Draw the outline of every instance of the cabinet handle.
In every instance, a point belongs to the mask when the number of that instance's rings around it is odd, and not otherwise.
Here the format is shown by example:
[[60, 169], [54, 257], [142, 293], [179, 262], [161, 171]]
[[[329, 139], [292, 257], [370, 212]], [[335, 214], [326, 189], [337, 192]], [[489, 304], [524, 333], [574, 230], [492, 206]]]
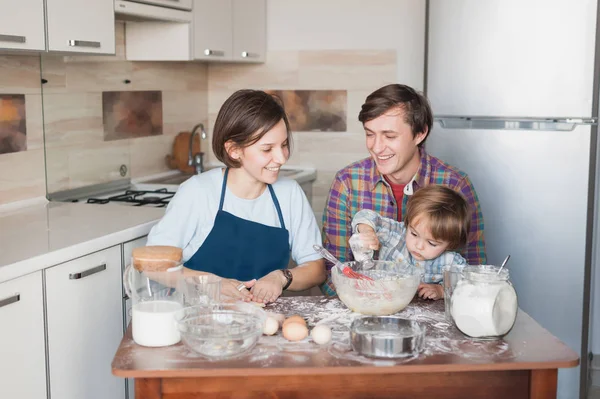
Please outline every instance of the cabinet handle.
[[83, 278], [105, 270], [106, 270], [106, 264], [102, 264], [100, 265], [92, 268], [78, 273], [73, 273], [69, 274], [69, 279], [74, 280]]
[[68, 42], [70, 47], [84, 47], [99, 48], [101, 47], [101, 43], [97, 41], [91, 41], [73, 40], [69, 40]]
[[20, 301], [20, 294], [16, 294], [12, 296], [1, 300], [0, 301], [0, 308], [11, 304], [16, 302]]
[[25, 43], [26, 41], [26, 37], [24, 36], [12, 35], [0, 34], [0, 41], [6, 42], [21, 43]]
[[221, 57], [225, 55], [224, 51], [217, 50], [205, 49], [204, 51], [204, 55], [209, 56], [217, 56]]
[[259, 58], [259, 54], [255, 53], [252, 53], [244, 51], [241, 54], [242, 57], [245, 58]]

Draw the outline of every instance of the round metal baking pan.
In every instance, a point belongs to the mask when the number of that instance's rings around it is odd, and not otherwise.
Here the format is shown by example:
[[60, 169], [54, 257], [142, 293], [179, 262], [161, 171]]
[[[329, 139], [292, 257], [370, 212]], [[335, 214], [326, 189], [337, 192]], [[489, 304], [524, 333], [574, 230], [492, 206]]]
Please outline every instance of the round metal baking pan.
[[350, 339], [353, 349], [360, 354], [368, 357], [381, 358], [401, 358], [411, 356], [416, 356], [422, 351], [425, 334], [425, 329], [422, 325], [415, 321], [393, 316], [363, 316], [355, 319], [352, 323], [350, 329]]

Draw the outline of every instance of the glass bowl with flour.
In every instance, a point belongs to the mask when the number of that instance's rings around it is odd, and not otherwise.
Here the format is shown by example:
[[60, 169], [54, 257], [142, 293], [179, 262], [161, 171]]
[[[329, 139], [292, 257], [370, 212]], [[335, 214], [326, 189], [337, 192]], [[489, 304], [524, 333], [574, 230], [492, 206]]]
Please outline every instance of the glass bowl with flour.
[[507, 334], [512, 328], [516, 319], [518, 305], [516, 292], [509, 279], [509, 270], [503, 269], [499, 272], [500, 268], [496, 266], [486, 265], [468, 266], [463, 269], [461, 278], [456, 285], [451, 297], [451, 313], [453, 321], [461, 332], [470, 337], [484, 339], [498, 339]]
[[372, 279], [373, 281], [348, 277], [337, 267], [331, 268], [332, 280], [339, 298], [352, 311], [366, 315], [390, 315], [398, 312], [405, 308], [412, 300], [416, 292], [421, 279], [421, 271], [408, 263], [402, 262], [373, 260], [365, 262], [347, 262], [342, 264]]

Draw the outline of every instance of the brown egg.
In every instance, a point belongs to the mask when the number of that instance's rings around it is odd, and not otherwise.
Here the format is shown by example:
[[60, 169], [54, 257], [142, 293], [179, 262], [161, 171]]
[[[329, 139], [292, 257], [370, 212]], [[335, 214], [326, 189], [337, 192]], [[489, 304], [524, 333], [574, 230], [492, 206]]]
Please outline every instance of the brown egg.
[[306, 325], [306, 321], [299, 315], [294, 315], [288, 318], [283, 322], [283, 326], [285, 326], [287, 323], [292, 322], [300, 323], [304, 325]]
[[302, 340], [308, 336], [308, 329], [305, 324], [291, 321], [284, 325], [282, 330], [283, 332], [283, 337], [290, 341], [298, 341]]

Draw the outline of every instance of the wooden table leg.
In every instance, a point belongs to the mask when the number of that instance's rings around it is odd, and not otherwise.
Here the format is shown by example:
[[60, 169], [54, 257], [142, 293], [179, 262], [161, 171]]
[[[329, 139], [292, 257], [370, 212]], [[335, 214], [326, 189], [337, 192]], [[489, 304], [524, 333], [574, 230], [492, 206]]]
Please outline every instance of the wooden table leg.
[[530, 393], [529, 395], [530, 399], [556, 399], [557, 391], [557, 379], [558, 369], [539, 369], [530, 371]]
[[135, 399], [162, 399], [162, 380], [158, 378], [141, 378], [139, 379], [135, 379]]

